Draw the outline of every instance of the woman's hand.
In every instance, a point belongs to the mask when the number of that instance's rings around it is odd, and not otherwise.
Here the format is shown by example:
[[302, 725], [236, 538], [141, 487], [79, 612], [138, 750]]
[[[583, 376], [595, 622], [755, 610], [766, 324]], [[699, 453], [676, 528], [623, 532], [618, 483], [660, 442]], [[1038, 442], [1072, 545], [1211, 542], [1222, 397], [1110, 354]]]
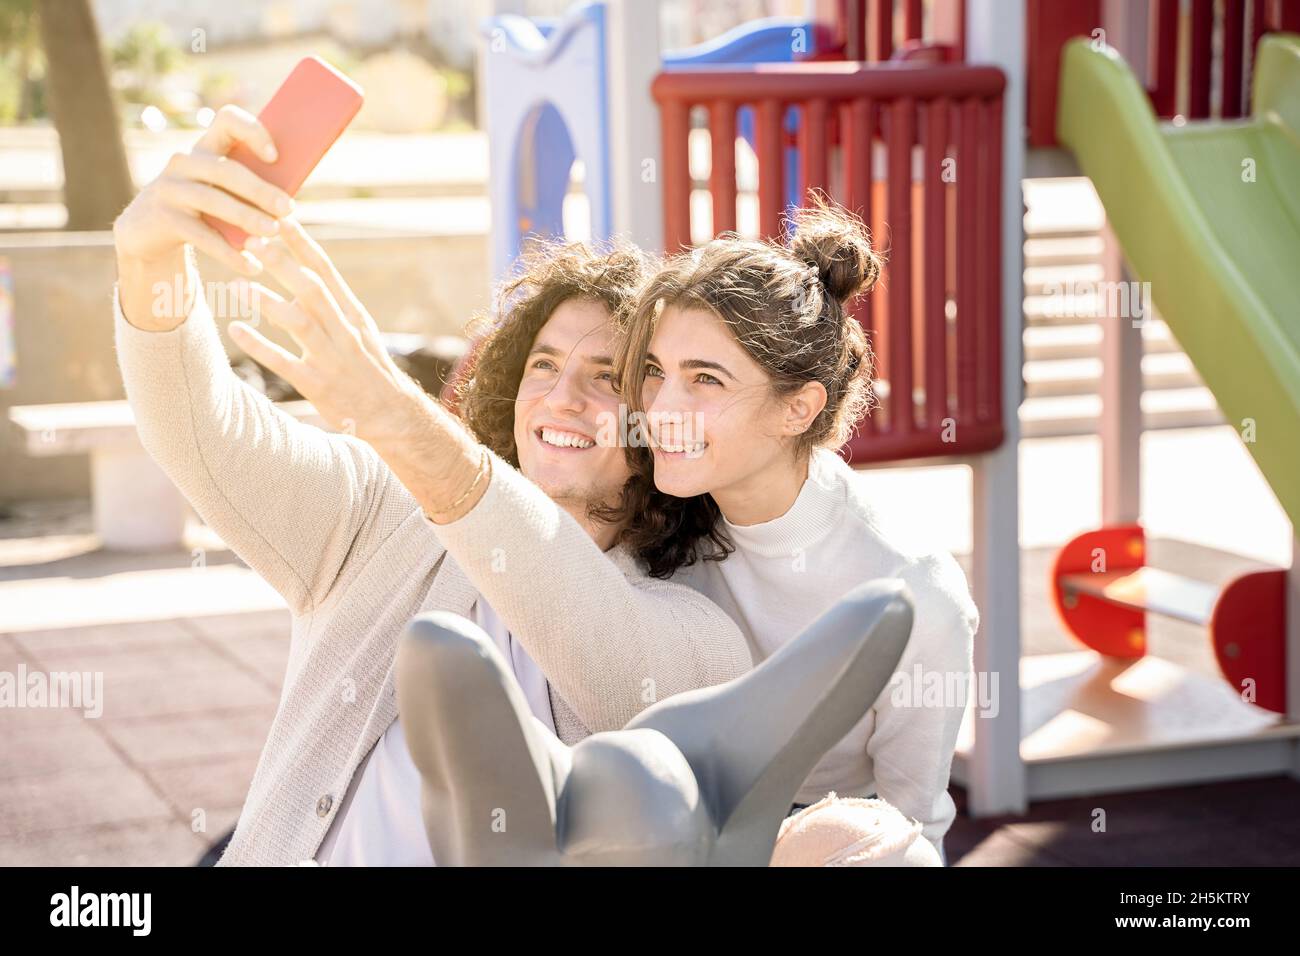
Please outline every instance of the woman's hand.
[[290, 302], [260, 284], [253, 285], [255, 308], [273, 323], [289, 332], [303, 353], [298, 357], [265, 338], [244, 322], [232, 322], [228, 328], [233, 340], [250, 356], [292, 384], [333, 427], [374, 443], [398, 437], [407, 429], [425, 397], [422, 388], [396, 366], [381, 341], [378, 327], [318, 244], [310, 238], [296, 218], [283, 218], [279, 238], [259, 246], [258, 251], [267, 273], [278, 281], [293, 297]]
[[184, 246], [191, 244], [245, 277], [261, 273], [261, 265], [254, 256], [233, 249], [221, 235], [200, 217], [203, 212], [228, 222], [256, 237], [274, 236], [279, 230], [278, 219], [293, 212], [292, 197], [225, 154], [237, 143], [243, 143], [269, 162], [274, 161], [276, 148], [268, 131], [252, 114], [233, 106], [225, 106], [189, 152], [173, 154], [161, 175], [142, 189], [116, 219], [113, 229], [119, 272], [119, 290], [123, 307], [132, 324], [156, 330], [178, 326], [187, 313], [158, 315], [152, 299], [155, 282], [170, 283], [185, 272]]

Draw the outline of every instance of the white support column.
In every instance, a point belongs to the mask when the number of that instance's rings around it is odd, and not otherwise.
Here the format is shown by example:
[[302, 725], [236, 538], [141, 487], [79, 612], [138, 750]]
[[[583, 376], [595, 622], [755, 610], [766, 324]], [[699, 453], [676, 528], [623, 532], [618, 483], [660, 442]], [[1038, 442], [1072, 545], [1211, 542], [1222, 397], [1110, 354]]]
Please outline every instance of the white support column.
[[475, 19], [470, 29], [477, 54], [474, 58], [476, 101], [476, 112], [481, 129], [487, 130], [486, 83], [485, 76], [485, 60], [490, 51], [487, 44], [479, 37], [479, 25], [482, 21], [498, 16], [509, 14], [522, 16], [526, 15], [526, 0], [473, 0], [472, 14]]
[[[1108, 221], [1103, 230], [1103, 280], [1107, 283], [1129, 283], [1123, 295], [1111, 295], [1104, 287], [1099, 294], [1102, 334], [1100, 391], [1102, 402], [1099, 431], [1101, 443], [1102, 524], [1109, 525], [1137, 522], [1140, 516], [1141, 448], [1142, 422], [1142, 324], [1151, 320], [1151, 304], [1140, 291], [1136, 297], [1131, 293], [1138, 288], [1124, 264], [1121, 248]], [[1110, 306], [1122, 304], [1129, 306], [1112, 315]], [[1140, 303], [1141, 313], [1134, 303]]]
[[658, 251], [663, 249], [660, 123], [659, 114], [650, 92], [650, 83], [661, 68], [658, 0], [608, 0], [606, 63], [609, 80], [610, 156], [614, 232], [649, 250]]
[[967, 60], [972, 63], [997, 65], [1008, 77], [1003, 102], [1002, 264], [1003, 352], [1002, 399], [1006, 441], [993, 453], [974, 460], [973, 585], [981, 620], [975, 643], [974, 664], [976, 672], [998, 675], [998, 713], [987, 719], [975, 711], [973, 748], [967, 774], [969, 810], [974, 817], [1023, 812], [1026, 808], [1026, 771], [1020, 756], [1021, 723], [1020, 660], [1020, 570], [1018, 477], [1019, 407], [1021, 396], [1023, 289], [1023, 206], [1022, 181], [1025, 147], [1025, 116], [1024, 3], [1001, 0], [971, 0], [967, 4]]
[[[522, 16], [526, 15], [526, 0], [473, 0], [472, 13], [474, 20], [470, 30], [476, 51], [473, 61], [475, 73], [475, 107], [479, 128], [486, 133], [489, 128], [489, 114], [487, 96], [487, 59], [494, 54], [491, 40], [484, 40], [479, 34], [479, 27], [483, 21], [499, 16], [510, 14]], [[500, 263], [499, 258], [502, 254], [494, 251], [497, 247], [489, 241], [488, 264], [489, 285], [488, 294], [493, 295], [496, 282], [505, 277], [505, 268]], [[491, 151], [509, 149], [505, 144], [492, 143], [489, 135], [488, 149], [491, 157]], [[509, 163], [500, 163], [501, 168], [509, 168]], [[498, 234], [495, 242], [502, 242]], [[495, 209], [493, 219], [500, 211]], [[489, 168], [493, 165], [490, 157]]]
[[[1107, 525], [1134, 523], [1140, 519], [1142, 407], [1142, 328], [1134, 327], [1130, 317], [1102, 314], [1101, 385], [1102, 412], [1100, 421], [1101, 455], [1102, 524]], [[1102, 17], [1107, 43], [1119, 51], [1145, 87], [1147, 83], [1149, 11], [1147, 0], [1103, 0]], [[1133, 277], [1125, 266], [1121, 248], [1108, 222], [1103, 230], [1103, 279], [1108, 282], [1129, 282]], [[1143, 299], [1144, 321], [1150, 318], [1151, 304]], [[1107, 303], [1118, 299], [1103, 296]]]

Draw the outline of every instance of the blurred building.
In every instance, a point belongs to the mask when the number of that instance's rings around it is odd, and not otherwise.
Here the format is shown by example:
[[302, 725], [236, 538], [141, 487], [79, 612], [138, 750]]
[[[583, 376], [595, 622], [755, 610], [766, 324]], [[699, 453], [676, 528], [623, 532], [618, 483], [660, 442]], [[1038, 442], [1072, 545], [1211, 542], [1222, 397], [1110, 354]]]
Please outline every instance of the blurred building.
[[[446, 64], [463, 69], [471, 68], [477, 41], [477, 22], [495, 12], [512, 12], [532, 16], [558, 16], [576, 0], [263, 0], [94, 0], [94, 8], [103, 36], [110, 42], [140, 20], [163, 22], [186, 47], [199, 29], [209, 47], [245, 44], [325, 32], [344, 45], [367, 50], [415, 39], [438, 53]], [[683, 47], [710, 39], [739, 24], [763, 16], [800, 14], [807, 5], [805, 0], [662, 0], [662, 38], [665, 48]]]
[[414, 40], [444, 54], [447, 63], [466, 69], [472, 62], [476, 9], [482, 5], [478, 0], [267, 0], [235, 2], [221, 0], [94, 0], [94, 8], [104, 40], [111, 42], [139, 21], [158, 21], [167, 26], [181, 45], [189, 48], [199, 35], [208, 48], [272, 41], [304, 35], [326, 33], [343, 45], [366, 50], [384, 47], [405, 40]]

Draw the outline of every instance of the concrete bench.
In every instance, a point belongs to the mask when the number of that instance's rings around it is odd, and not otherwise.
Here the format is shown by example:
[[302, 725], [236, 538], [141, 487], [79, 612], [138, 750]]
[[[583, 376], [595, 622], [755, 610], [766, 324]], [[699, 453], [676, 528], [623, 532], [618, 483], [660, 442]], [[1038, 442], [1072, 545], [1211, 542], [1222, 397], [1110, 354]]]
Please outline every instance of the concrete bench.
[[[104, 547], [127, 550], [164, 550], [184, 547], [184, 531], [190, 510], [182, 495], [147, 453], [139, 440], [129, 402], [120, 401], [15, 406], [9, 409], [9, 420], [22, 436], [26, 452], [33, 457], [88, 453], [91, 458], [94, 525]], [[324, 423], [310, 402], [303, 401], [279, 402], [276, 406], [301, 421], [323, 427]]]

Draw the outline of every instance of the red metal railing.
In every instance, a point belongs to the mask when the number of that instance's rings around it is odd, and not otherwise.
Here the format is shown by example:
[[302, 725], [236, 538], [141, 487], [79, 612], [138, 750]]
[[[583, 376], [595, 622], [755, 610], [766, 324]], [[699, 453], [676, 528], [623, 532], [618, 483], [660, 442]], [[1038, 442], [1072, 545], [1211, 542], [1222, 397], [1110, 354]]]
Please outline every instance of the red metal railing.
[[845, 453], [856, 463], [975, 453], [996, 447], [1003, 439], [1001, 391], [1001, 148], [1003, 73], [992, 67], [828, 62], [663, 72], [651, 86], [661, 110], [666, 249], [675, 252], [692, 244], [691, 177], [688, 153], [692, 108], [707, 109], [712, 161], [708, 182], [714, 234], [735, 228], [737, 217], [736, 142], [738, 109], [752, 106], [755, 116], [754, 148], [758, 172], [758, 232], [773, 238], [781, 234], [786, 195], [784, 125], [789, 110], [797, 114], [800, 194], [818, 187], [862, 217], [888, 261], [882, 281], [870, 295], [855, 302], [855, 316], [868, 332], [876, 357], [877, 407], [863, 421]]
[[909, 55], [918, 47], [940, 47], [951, 51], [945, 57], [956, 62], [964, 59], [965, 33], [965, 0], [930, 0], [928, 23], [923, 0], [837, 0], [835, 14], [834, 58], [863, 62], [884, 62], [900, 54]]
[[[1265, 33], [1283, 30], [1300, 32], [1300, 0], [1207, 0], [1189, 0], [1184, 17], [1180, 0], [1150, 0], [1146, 35], [1147, 77], [1141, 77], [1150, 95], [1155, 113], [1165, 119], [1181, 114], [1187, 119], [1234, 118], [1248, 113], [1250, 81], [1257, 42]], [[1089, 36], [1099, 27], [1114, 30], [1117, 25], [1104, 23], [1102, 0], [1075, 0], [1067, 5], [1050, 0], [1027, 0], [1027, 117], [1030, 146], [1055, 146], [1055, 125], [1060, 54], [1065, 42], [1075, 36]], [[1180, 31], [1185, 31], [1185, 43], [1180, 43]]]
[[[1154, 108], [1159, 116], [1169, 118], [1180, 112], [1188, 119], [1211, 118], [1213, 68], [1215, 57], [1214, 33], [1217, 25], [1220, 33], [1219, 73], [1219, 116], [1226, 118], [1240, 117], [1247, 112], [1250, 75], [1259, 38], [1270, 31], [1300, 31], [1300, 1], [1288, 0], [1223, 0], [1216, 6], [1213, 0], [1191, 0], [1188, 18], [1188, 41], [1181, 57], [1179, 47], [1180, 9], [1178, 0], [1153, 0], [1150, 7], [1149, 43], [1150, 67], [1150, 91]], [[1178, 103], [1179, 87], [1185, 88], [1185, 104]]]

